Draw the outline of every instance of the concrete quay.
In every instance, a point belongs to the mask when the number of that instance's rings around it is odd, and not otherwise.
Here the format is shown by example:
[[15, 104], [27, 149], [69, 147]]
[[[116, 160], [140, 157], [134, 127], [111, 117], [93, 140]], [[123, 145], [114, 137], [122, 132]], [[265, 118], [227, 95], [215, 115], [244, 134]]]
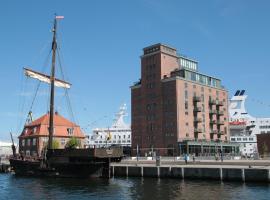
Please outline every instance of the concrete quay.
[[115, 177], [121, 176], [122, 177], [144, 177], [167, 178], [192, 179], [214, 180], [229, 181], [254, 182], [266, 182], [270, 183], [270, 161], [258, 160], [227, 160], [222, 162], [220, 161], [207, 160], [203, 161], [189, 162], [186, 165], [184, 161], [162, 161], [158, 167], [155, 160], [146, 160], [140, 161], [128, 160], [124, 160], [119, 163], [111, 163], [111, 175]]

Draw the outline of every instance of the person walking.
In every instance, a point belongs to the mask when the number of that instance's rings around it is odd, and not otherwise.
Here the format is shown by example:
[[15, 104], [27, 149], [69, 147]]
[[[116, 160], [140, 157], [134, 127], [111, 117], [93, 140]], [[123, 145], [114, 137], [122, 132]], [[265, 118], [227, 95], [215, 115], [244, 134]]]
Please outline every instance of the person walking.
[[221, 150], [220, 153], [221, 162], [223, 162], [223, 152]]
[[195, 162], [195, 153], [193, 153], [192, 158], [193, 158], [193, 162]]
[[186, 153], [184, 156], [185, 164], [187, 164], [188, 156]]

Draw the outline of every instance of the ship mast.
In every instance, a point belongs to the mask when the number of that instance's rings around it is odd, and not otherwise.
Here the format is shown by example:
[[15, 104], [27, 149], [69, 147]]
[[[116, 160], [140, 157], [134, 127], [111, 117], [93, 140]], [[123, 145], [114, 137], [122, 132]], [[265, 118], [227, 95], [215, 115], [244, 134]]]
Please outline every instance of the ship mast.
[[54, 124], [54, 98], [55, 80], [55, 62], [57, 45], [56, 38], [57, 24], [57, 20], [55, 16], [54, 22], [53, 33], [52, 50], [52, 58], [51, 73], [50, 77], [51, 81], [50, 97], [50, 107], [49, 124], [49, 136], [48, 145], [48, 149], [52, 149], [53, 140]]

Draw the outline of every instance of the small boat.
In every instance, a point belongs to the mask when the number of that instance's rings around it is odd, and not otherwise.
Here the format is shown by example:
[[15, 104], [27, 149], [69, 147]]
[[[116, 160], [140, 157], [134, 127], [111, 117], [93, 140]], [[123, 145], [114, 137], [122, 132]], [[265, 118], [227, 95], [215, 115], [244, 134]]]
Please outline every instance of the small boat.
[[24, 68], [25, 75], [29, 77], [34, 78], [46, 83], [50, 84], [50, 100], [49, 123], [49, 133], [48, 144], [44, 154], [38, 157], [20, 155], [16, 154], [16, 150], [14, 144], [12, 145], [13, 155], [10, 159], [10, 166], [16, 175], [32, 176], [55, 177], [81, 177], [85, 178], [93, 176], [97, 176], [110, 177], [110, 162], [119, 162], [123, 156], [123, 149], [120, 147], [116, 147], [90, 148], [73, 148], [55, 149], [53, 148], [54, 126], [54, 105], [55, 87], [71, 88], [71, 84], [65, 81], [55, 78], [56, 65], [55, 65], [57, 45], [56, 37], [57, 25], [57, 20], [64, 18], [61, 16], [55, 16], [53, 29], [52, 52], [52, 58], [51, 73], [49, 76], [30, 69]]

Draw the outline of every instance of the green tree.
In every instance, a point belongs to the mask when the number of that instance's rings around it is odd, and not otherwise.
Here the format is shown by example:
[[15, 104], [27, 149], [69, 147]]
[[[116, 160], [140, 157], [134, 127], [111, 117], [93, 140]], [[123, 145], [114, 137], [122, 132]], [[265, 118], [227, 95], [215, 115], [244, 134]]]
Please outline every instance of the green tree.
[[79, 139], [74, 137], [69, 138], [71, 139], [66, 143], [66, 148], [74, 148], [81, 147], [81, 143]]
[[[58, 140], [53, 139], [52, 144], [52, 149], [59, 149], [60, 145]], [[46, 142], [44, 146], [44, 148], [47, 148], [48, 144], [48, 142]]]

